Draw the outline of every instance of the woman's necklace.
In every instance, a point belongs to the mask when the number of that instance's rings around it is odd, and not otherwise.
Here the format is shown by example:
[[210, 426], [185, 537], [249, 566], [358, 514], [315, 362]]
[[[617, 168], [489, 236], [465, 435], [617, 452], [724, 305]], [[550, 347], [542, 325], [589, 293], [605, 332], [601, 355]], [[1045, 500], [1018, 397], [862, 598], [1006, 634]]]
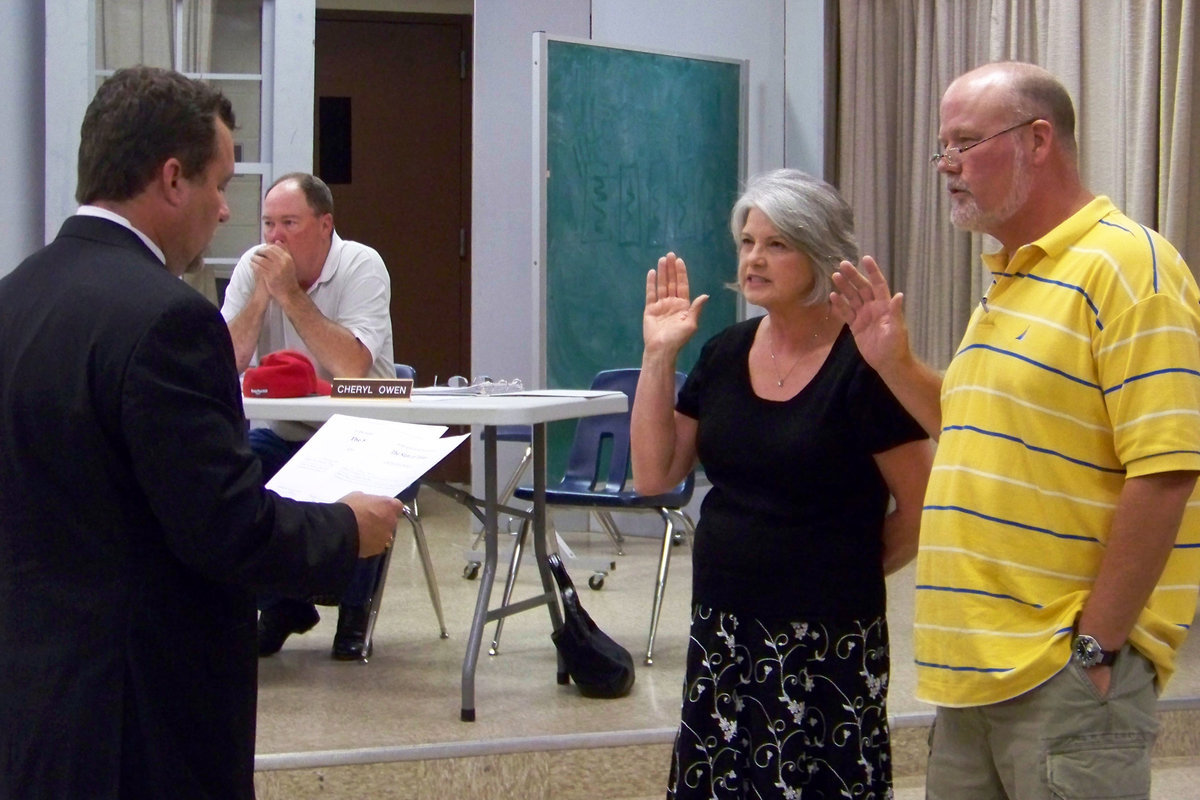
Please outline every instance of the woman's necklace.
[[[785, 382], [803, 359], [805, 354], [801, 353], [796, 359], [786, 373], [780, 374], [778, 365], [773, 346], [774, 330], [772, 325], [768, 331], [768, 348], [773, 368], [776, 374], [778, 387], [782, 388]], [[811, 335], [814, 340], [819, 339], [821, 329], [819, 328]], [[822, 322], [823, 323], [829, 319], [827, 315]]]

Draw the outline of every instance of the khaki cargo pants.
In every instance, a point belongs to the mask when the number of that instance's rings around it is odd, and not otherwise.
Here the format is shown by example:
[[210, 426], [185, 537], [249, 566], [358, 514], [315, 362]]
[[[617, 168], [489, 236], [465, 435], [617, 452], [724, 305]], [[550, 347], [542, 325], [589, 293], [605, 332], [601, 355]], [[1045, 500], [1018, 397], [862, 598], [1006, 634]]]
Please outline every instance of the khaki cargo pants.
[[939, 707], [930, 737], [930, 757], [926, 780], [926, 800], [1146, 800], [1150, 793], [1150, 757], [1157, 731], [1154, 665], [1127, 645], [1115, 660], [1109, 694], [1102, 698], [1084, 670], [1072, 661], [1050, 680], [1020, 697], [994, 705], [956, 709]]

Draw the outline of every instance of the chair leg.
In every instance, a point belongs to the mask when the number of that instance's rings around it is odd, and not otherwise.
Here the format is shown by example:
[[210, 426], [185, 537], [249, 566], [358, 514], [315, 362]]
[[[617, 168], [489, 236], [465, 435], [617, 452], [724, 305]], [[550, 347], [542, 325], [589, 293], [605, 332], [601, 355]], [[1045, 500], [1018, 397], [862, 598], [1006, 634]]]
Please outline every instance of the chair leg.
[[[506, 608], [510, 602], [520, 564], [523, 548], [530, 525], [529, 519], [523, 521], [518, 534], [515, 539], [507, 578], [500, 608]], [[489, 655], [497, 655], [505, 618], [500, 616], [497, 620], [493, 641], [489, 650]]]
[[653, 599], [651, 622], [644, 664], [650, 667], [653, 663], [653, 651], [663, 600], [676, 527], [674, 520], [679, 519], [689, 538], [694, 531], [694, 527], [685, 513], [671, 509], [659, 508], [658, 511], [664, 522], [664, 528], [660, 558]]
[[[507, 504], [524, 475], [532, 459], [532, 447], [528, 446], [518, 464], [499, 497], [499, 504]], [[484, 538], [484, 531], [480, 530], [471, 546], [471, 550], [477, 550]]]
[[694, 536], [695, 526], [689, 515], [681, 509], [669, 509], [669, 511], [680, 524], [681, 530], [674, 535], [676, 539], [682, 538], [685, 543], [690, 547], [692, 546], [692, 539]]
[[500, 496], [500, 503], [507, 503], [511, 498], [515, 490], [519, 484], [532, 460], [532, 446], [527, 446], [521, 459], [511, 476]]
[[624, 555], [623, 546], [624, 538], [615, 523], [610, 512], [603, 510], [593, 512], [613, 543], [616, 555], [620, 556]]
[[[385, 550], [381, 557], [379, 572], [369, 606], [368, 617], [364, 638], [364, 653], [369, 655], [373, 648], [373, 632], [377, 616], [380, 608], [390, 564], [391, 557], [394, 545]], [[364, 662], [368, 659], [364, 657]]]
[[[428, 591], [438, 622], [440, 630], [440, 638], [448, 638], [436, 577], [423, 527], [414, 503], [410, 508], [407, 504], [403, 513], [411, 525], [414, 538], [422, 564]], [[382, 595], [383, 576], [380, 580], [380, 585], [376, 592]], [[390, 561], [390, 548], [387, 556]]]

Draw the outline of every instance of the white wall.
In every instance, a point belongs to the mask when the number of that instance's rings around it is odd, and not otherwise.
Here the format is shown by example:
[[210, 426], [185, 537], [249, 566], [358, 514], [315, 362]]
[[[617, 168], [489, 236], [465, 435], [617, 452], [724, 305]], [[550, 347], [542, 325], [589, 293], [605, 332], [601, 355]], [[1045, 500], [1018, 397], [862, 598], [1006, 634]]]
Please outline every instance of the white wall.
[[0, 194], [0, 240], [3, 244], [3, 254], [0, 258], [0, 276], [9, 273], [25, 256], [42, 246], [44, 141], [43, 132], [43, 43], [45, 35], [44, 18], [41, 4], [23, 1], [0, 3], [0, 105], [5, 111], [0, 117], [0, 141], [3, 147], [3, 156], [0, 160], [0, 185], [5, 188]]
[[827, 134], [835, 130], [836, 121], [829, 116], [835, 111], [826, 105], [835, 94], [834, 75], [829, 64], [832, 55], [826, 51], [825, 42], [826, 31], [825, 0], [787, 0], [785, 8], [785, 32], [786, 42], [785, 65], [785, 154], [783, 166], [801, 169], [830, 181], [836, 176], [824, 167], [832, 164], [832, 143], [827, 141]]
[[533, 375], [531, 332], [533, 293], [531, 270], [532, 244], [533, 163], [532, 36], [534, 31], [588, 39], [590, 0], [478, 0], [475, 7], [472, 130], [472, 373], [530, 381]]
[[[528, 379], [539, 374], [532, 346], [533, 302], [532, 118], [532, 32], [537, 31], [636, 47], [750, 60], [747, 172], [792, 165], [821, 175], [824, 151], [823, 64], [824, 35], [823, 0], [490, 0], [476, 0], [475, 17], [472, 236], [472, 373]], [[478, 485], [482, 475], [482, 448], [476, 441], [473, 462], [474, 479]], [[520, 454], [501, 449], [502, 473]]]
[[706, 0], [476, 0], [475, 16], [472, 238], [473, 373], [530, 379], [538, 373], [531, 347], [533, 226], [532, 213], [532, 89], [531, 40], [534, 30], [608, 43], [750, 60], [747, 169], [750, 174], [781, 166], [796, 166], [821, 175], [824, 152], [824, 0], [744, 0], [716, 3]]
[[[472, 129], [472, 225], [471, 248], [472, 278], [472, 373], [529, 381], [535, 373], [531, 345], [534, 291], [531, 269], [532, 243], [532, 35], [534, 31], [583, 38], [589, 37], [589, 0], [479, 0], [475, 3]], [[502, 477], [509, 473], [520, 457], [517, 446], [498, 447]], [[472, 442], [473, 485], [482, 488], [483, 452], [477, 437]]]
[[46, 32], [42, 57], [46, 63], [37, 65], [44, 70], [44, 128], [46, 157], [44, 167], [43, 233], [45, 243], [52, 240], [64, 220], [76, 211], [77, 163], [80, 127], [95, 89], [93, 78], [94, 53], [88, 0], [48, 0], [44, 3]]
[[[820, 175], [824, 150], [824, 0], [493, 0], [476, 0], [474, 12], [472, 259], [472, 372], [528, 379], [537, 373], [531, 348], [532, 282], [532, 35], [534, 31], [648, 48], [749, 59], [750, 65], [748, 172], [793, 165]], [[23, 113], [2, 115], [6, 157], [0, 163], [6, 191], [0, 226], [8, 254], [30, 252], [43, 242], [45, 179], [43, 172], [43, 16], [38, 2], [0, 2], [0, 96]], [[73, 153], [60, 160], [73, 188]], [[9, 270], [19, 259], [12, 255], [0, 268]], [[483, 458], [475, 453], [477, 481]], [[58, 37], [73, 25], [54, 26]], [[516, 454], [501, 453], [515, 464]], [[285, 157], [281, 146], [274, 157]], [[296, 45], [312, 40], [301, 36]]]
[[315, 92], [315, 6], [311, 1], [277, 0], [265, 23], [272, 28], [270, 40], [275, 46], [265, 54], [269, 60], [264, 66], [264, 97], [271, 97], [271, 169], [264, 181], [264, 189], [279, 176], [294, 171], [311, 172], [314, 140], [313, 112]]

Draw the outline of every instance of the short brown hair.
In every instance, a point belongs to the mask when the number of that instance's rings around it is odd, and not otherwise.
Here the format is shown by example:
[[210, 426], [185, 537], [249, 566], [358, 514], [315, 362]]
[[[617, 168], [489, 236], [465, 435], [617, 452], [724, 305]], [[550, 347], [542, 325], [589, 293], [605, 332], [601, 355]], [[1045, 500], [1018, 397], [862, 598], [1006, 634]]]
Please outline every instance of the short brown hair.
[[78, 162], [77, 201], [84, 204], [99, 200], [124, 201], [135, 197], [148, 185], [156, 171], [170, 158], [179, 158], [185, 179], [203, 173], [217, 153], [216, 120], [220, 119], [231, 130], [236, 126], [231, 103], [218, 89], [170, 70], [139, 66], [118, 70], [102, 84], [86, 110], [82, 126]]

